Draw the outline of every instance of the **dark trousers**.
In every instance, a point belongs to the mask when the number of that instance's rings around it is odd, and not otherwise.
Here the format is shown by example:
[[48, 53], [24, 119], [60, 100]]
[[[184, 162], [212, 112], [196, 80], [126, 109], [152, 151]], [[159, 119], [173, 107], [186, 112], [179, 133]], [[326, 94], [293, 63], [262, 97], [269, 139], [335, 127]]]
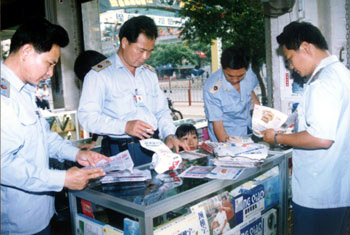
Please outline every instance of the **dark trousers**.
[[[150, 151], [140, 146], [139, 139], [135, 137], [129, 138], [120, 138], [122, 139], [115, 138], [111, 138], [108, 136], [104, 136], [102, 141], [101, 148], [101, 153], [107, 156], [113, 156], [117, 154], [126, 150], [128, 150], [134, 163], [134, 166], [139, 166], [144, 164], [149, 163], [152, 161], [152, 157], [154, 153], [153, 151]], [[158, 135], [158, 131], [156, 131], [152, 138], [159, 138]]]
[[346, 235], [346, 229], [350, 219], [350, 207], [346, 207], [325, 209], [315, 209], [303, 207], [296, 204], [292, 201], [293, 211], [293, 235]]
[[51, 233], [51, 221], [48, 226], [41, 231], [37, 233], [33, 234], [34, 235], [50, 235]]

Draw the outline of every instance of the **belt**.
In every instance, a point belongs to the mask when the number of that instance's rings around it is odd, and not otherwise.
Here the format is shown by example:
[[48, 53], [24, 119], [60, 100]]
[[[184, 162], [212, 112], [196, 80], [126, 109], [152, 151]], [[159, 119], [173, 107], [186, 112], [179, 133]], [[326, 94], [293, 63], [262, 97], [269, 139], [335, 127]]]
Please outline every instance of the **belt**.
[[[125, 145], [130, 144], [139, 143], [140, 139], [136, 137], [124, 138], [113, 138], [108, 136], [104, 136], [104, 139], [109, 142], [109, 144]], [[159, 132], [160, 131], [156, 130], [150, 138], [154, 138], [159, 139]]]

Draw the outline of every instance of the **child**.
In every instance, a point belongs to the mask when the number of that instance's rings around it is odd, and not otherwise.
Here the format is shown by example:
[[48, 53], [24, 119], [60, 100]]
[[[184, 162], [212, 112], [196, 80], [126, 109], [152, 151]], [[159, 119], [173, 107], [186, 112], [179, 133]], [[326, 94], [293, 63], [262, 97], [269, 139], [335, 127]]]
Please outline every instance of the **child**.
[[175, 133], [176, 137], [182, 142], [186, 144], [187, 144], [190, 149], [190, 150], [194, 150], [198, 148], [198, 143], [199, 143], [197, 130], [196, 129], [194, 125], [190, 124], [181, 124], [177, 129]]

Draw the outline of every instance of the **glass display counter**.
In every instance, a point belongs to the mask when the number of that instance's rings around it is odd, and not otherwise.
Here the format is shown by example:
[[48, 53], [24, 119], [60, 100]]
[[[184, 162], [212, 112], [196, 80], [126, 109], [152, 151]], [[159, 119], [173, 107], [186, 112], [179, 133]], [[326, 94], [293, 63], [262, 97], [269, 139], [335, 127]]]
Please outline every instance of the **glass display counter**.
[[[96, 206], [109, 209], [116, 212], [120, 215], [132, 218], [138, 221], [140, 230], [140, 234], [153, 234], [154, 228], [161, 225], [178, 216], [184, 215], [189, 212], [190, 207], [222, 192], [232, 190], [244, 183], [255, 178], [273, 168], [277, 166], [279, 170], [280, 186], [278, 205], [274, 206], [278, 209], [278, 216], [277, 234], [287, 234], [288, 200], [288, 160], [292, 154], [290, 149], [283, 151], [270, 151], [268, 157], [262, 164], [257, 167], [251, 168], [246, 168], [240, 176], [235, 180], [202, 179], [184, 178], [180, 178], [178, 182], [173, 181], [173, 184], [157, 184], [157, 174], [152, 172], [153, 177], [152, 182], [137, 182], [101, 185], [92, 183], [83, 191], [69, 191], [69, 199], [72, 227], [74, 235], [76, 230], [75, 218], [77, 213], [81, 213], [80, 199], [84, 199]], [[209, 165], [212, 161], [212, 157], [207, 157], [189, 162], [184, 165]], [[142, 169], [149, 168], [149, 165], [145, 165], [138, 168]]]

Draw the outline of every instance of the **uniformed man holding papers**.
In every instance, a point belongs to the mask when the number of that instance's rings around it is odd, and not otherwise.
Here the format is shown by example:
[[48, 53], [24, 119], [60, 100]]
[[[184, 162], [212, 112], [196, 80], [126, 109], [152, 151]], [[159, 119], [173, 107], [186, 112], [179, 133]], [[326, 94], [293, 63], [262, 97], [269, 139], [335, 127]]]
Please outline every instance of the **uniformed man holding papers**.
[[143, 164], [151, 161], [152, 152], [140, 147], [139, 140], [147, 138], [162, 138], [169, 147], [178, 150], [181, 145], [184, 149], [189, 149], [186, 145], [181, 143], [174, 135], [175, 129], [165, 97], [159, 86], [157, 76], [154, 69], [150, 66], [143, 63], [151, 56], [158, 33], [157, 27], [152, 19], [146, 16], [139, 16], [130, 19], [123, 24], [120, 30], [119, 36], [120, 40], [120, 46], [117, 53], [95, 66], [85, 77], [78, 113], [79, 120], [84, 129], [90, 132], [105, 136], [102, 142], [102, 150], [104, 154], [111, 156], [128, 149], [133, 159], [135, 166]]

